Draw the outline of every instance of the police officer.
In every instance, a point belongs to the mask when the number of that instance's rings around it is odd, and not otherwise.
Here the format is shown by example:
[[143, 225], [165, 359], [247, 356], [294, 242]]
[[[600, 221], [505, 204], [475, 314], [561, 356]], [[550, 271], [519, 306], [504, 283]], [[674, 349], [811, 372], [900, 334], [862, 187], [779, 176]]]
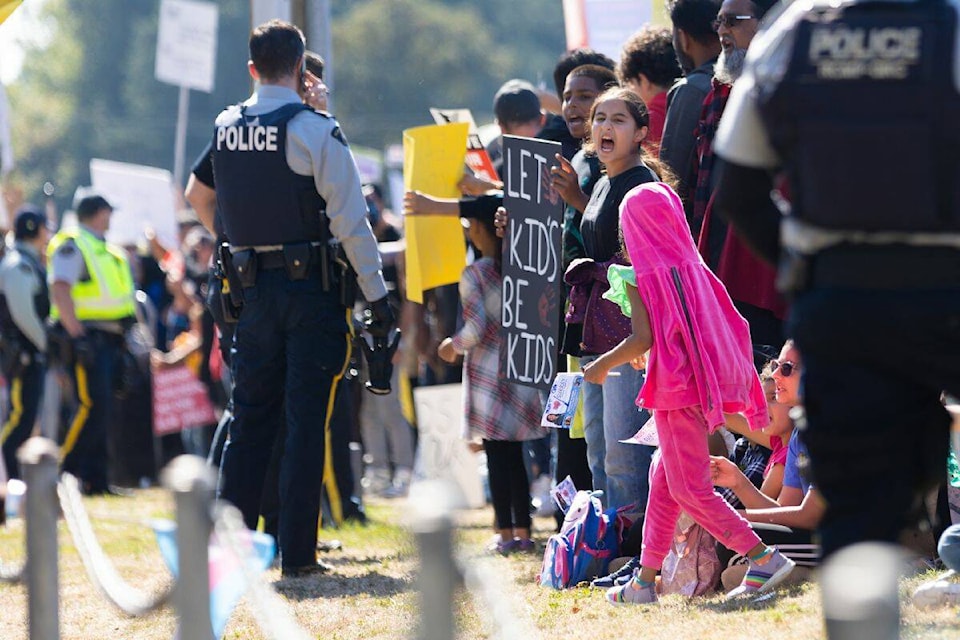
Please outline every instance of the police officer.
[[51, 241], [48, 248], [52, 309], [51, 316], [57, 323], [55, 330], [68, 336], [72, 353], [64, 363], [70, 372], [78, 400], [77, 409], [62, 435], [61, 452], [64, 470], [77, 476], [85, 493], [100, 494], [108, 492], [107, 430], [112, 410], [117, 368], [124, 346], [124, 333], [135, 317], [135, 292], [130, 264], [124, 250], [105, 241], [113, 208], [102, 196], [92, 195], [81, 199], [76, 208], [79, 226], [61, 229]]
[[[797, 1], [751, 43], [745, 75], [735, 84], [714, 145], [723, 165], [715, 206], [730, 219], [754, 248], [771, 262], [781, 260], [779, 283], [793, 295], [790, 329], [803, 356], [805, 431], [813, 480], [826, 500], [827, 510], [820, 528], [824, 555], [863, 540], [895, 541], [925, 492], [943, 481], [950, 420], [940, 401], [940, 392], [960, 393], [960, 107], [960, 34], [957, 29], [957, 0]], [[774, 173], [783, 171], [792, 203], [782, 215], [770, 196]]]
[[[231, 247], [232, 271], [244, 296], [235, 336], [233, 405], [235, 413], [221, 467], [220, 496], [238, 505], [249, 528], [256, 527], [263, 484], [275, 437], [285, 419], [287, 429], [280, 471], [280, 513], [279, 540], [283, 575], [301, 576], [325, 569], [315, 558], [321, 487], [329, 453], [325, 444], [332, 400], [347, 360], [349, 331], [344, 280], [336, 278], [338, 266], [352, 265], [365, 298], [372, 302], [371, 334], [382, 340], [394, 326], [375, 239], [367, 222], [367, 212], [354, 160], [336, 120], [303, 104], [298, 91], [304, 83], [304, 35], [292, 24], [274, 20], [257, 27], [251, 34], [249, 71], [260, 87], [246, 102], [226, 109], [217, 118], [212, 148], [217, 203]], [[347, 260], [335, 260], [334, 240], [340, 244]]]
[[43, 261], [50, 236], [45, 217], [37, 208], [27, 205], [17, 213], [14, 225], [14, 245], [0, 263], [0, 364], [8, 384], [7, 420], [0, 431], [4, 462], [11, 478], [20, 478], [16, 454], [17, 450], [32, 433], [37, 416], [43, 388], [44, 362], [47, 349], [46, 321], [51, 309]]

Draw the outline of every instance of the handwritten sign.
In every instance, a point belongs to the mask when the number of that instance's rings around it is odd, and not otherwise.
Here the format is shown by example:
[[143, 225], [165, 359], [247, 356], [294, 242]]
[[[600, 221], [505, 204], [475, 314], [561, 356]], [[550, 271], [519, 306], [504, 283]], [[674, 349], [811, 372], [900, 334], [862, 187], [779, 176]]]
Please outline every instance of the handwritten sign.
[[153, 402], [153, 428], [155, 435], [161, 436], [209, 424], [215, 423], [217, 419], [214, 413], [206, 388], [185, 365], [175, 367], [153, 369], [152, 374]]
[[556, 374], [559, 333], [559, 305], [562, 284], [561, 239], [563, 204], [560, 196], [551, 185], [549, 170], [561, 148], [559, 143], [512, 136], [503, 136], [504, 205], [510, 215], [502, 252], [502, 302], [503, 348], [501, 352], [501, 374], [509, 381], [549, 391]]

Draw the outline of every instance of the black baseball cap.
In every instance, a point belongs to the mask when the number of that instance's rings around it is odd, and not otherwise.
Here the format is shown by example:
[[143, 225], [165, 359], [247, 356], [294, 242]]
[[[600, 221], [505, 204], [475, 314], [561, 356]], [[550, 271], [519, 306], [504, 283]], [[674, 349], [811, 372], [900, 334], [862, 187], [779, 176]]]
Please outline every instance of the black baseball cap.
[[85, 219], [95, 214], [102, 209], [106, 208], [112, 211], [113, 208], [106, 199], [99, 195], [89, 195], [80, 200], [76, 207], [76, 213], [79, 219]]
[[45, 226], [49, 227], [45, 216], [39, 208], [33, 205], [25, 205], [16, 212], [14, 227], [14, 236], [16, 240], [27, 240], [35, 238], [39, 235], [40, 229]]
[[503, 84], [494, 96], [494, 112], [497, 119], [501, 124], [511, 124], [526, 123], [539, 118], [541, 114], [541, 105], [532, 83], [517, 79], [512, 79]]

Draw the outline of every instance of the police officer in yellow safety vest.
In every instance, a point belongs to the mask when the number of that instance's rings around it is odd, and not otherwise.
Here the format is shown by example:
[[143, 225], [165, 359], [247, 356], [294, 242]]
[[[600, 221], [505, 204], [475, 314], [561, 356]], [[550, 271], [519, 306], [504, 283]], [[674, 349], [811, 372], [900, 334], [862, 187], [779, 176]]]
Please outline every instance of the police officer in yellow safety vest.
[[106, 242], [105, 236], [113, 209], [103, 197], [94, 195], [83, 198], [76, 207], [79, 227], [63, 229], [54, 236], [48, 247], [49, 276], [52, 306], [51, 316], [70, 337], [72, 356], [67, 358], [65, 364], [71, 375], [78, 402], [74, 416], [61, 432], [61, 452], [63, 469], [79, 478], [83, 492], [89, 494], [108, 493], [107, 452], [107, 430], [113, 407], [114, 382], [124, 343], [124, 332], [135, 317], [135, 292], [131, 269], [124, 251]]

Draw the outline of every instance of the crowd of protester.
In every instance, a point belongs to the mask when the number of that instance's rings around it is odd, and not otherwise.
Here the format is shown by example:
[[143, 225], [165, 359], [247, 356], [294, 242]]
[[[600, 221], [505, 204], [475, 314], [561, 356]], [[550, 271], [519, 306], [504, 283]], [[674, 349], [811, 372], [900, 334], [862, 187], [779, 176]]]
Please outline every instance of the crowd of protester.
[[[628, 560], [611, 573], [593, 580], [613, 604], [656, 602], [658, 594], [657, 572], [665, 560], [681, 510], [716, 539], [716, 555], [724, 571], [711, 585], [736, 595], [766, 591], [788, 578], [794, 567], [815, 567], [820, 556], [814, 531], [826, 507], [808, 475], [802, 429], [802, 355], [783, 330], [787, 303], [776, 291], [774, 270], [754, 256], [712, 207], [716, 181], [712, 142], [732, 86], [742, 70], [746, 53], [772, 0], [673, 0], [667, 4], [672, 27], [643, 26], [624, 43], [619, 61], [585, 48], [563, 54], [553, 71], [556, 100], [522, 80], [508, 80], [492, 99], [500, 133], [557, 140], [563, 149], [550, 168], [552, 185], [565, 201], [562, 250], [567, 295], [593, 295], [599, 302], [586, 317], [568, 314], [562, 329], [559, 354], [566, 369], [585, 371], [581, 432], [539, 428], [544, 398], [530, 388], [514, 386], [500, 376], [501, 242], [505, 218], [501, 184], [464, 174], [461, 199], [445, 200], [415, 191], [404, 194], [404, 214], [463, 217], [471, 259], [458, 284], [427, 290], [421, 305], [406, 298], [402, 218], [389, 210], [380, 185], [364, 186], [370, 225], [380, 245], [385, 278], [402, 333], [390, 395], [360, 393], [364, 364], [355, 357], [337, 394], [331, 429], [336, 487], [323, 514], [335, 522], [365, 519], [361, 496], [405, 497], [413, 477], [417, 437], [408, 394], [414, 387], [460, 382], [464, 384], [464, 434], [473, 450], [484, 452], [496, 536], [489, 549], [502, 554], [537, 550], [531, 514], [564, 516], [553, 504], [549, 489], [569, 477], [577, 488], [601, 490], [604, 506], [625, 509], [634, 521], [619, 551]], [[149, 416], [151, 371], [184, 365], [205, 385], [217, 415], [230, 417], [230, 338], [215, 321], [221, 282], [212, 276], [219, 242], [187, 208], [178, 218], [178, 246], [164, 246], [154, 233], [127, 249], [138, 291], [137, 325], [126, 337], [132, 361], [109, 441], [111, 486], [135, 486], [155, 479], [158, 466], [181, 451], [216, 458], [225, 436], [215, 423], [196, 425], [173, 436], [132, 435], [130, 416]], [[941, 495], [920, 529], [933, 541], [950, 524], [946, 460]], [[680, 273], [694, 308], [685, 318], [658, 296]], [[652, 415], [659, 432], [661, 449], [626, 442]], [[701, 337], [698, 363], [666, 339], [688, 331]], [[608, 274], [627, 283], [622, 291], [607, 296]], [[500, 170], [499, 140], [487, 149]], [[263, 512], [269, 532], [272, 509], [265, 494]], [[719, 403], [707, 403], [702, 394], [714, 392]]]

